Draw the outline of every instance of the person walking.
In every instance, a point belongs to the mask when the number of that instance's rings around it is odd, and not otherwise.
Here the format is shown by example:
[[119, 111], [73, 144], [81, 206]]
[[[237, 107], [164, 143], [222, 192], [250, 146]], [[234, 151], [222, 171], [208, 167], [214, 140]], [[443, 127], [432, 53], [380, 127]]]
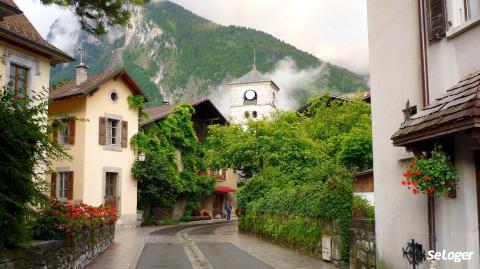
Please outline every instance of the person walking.
[[228, 202], [227, 200], [226, 206], [225, 204], [225, 209], [226, 213], [227, 221], [230, 221], [230, 218], [232, 209], [232, 205], [229, 200]]

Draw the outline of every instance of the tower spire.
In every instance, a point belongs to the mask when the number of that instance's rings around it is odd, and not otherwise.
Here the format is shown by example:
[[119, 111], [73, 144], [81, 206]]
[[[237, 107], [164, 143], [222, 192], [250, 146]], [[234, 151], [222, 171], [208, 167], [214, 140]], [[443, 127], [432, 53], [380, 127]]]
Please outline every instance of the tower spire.
[[256, 70], [256, 50], [254, 47], [253, 54], [253, 68], [251, 69]]

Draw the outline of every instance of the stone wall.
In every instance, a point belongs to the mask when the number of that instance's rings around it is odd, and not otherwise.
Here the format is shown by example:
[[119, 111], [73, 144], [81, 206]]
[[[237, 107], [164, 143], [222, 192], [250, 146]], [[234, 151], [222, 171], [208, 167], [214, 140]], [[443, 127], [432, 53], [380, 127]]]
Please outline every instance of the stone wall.
[[369, 269], [376, 268], [376, 255], [375, 232], [375, 224], [374, 220], [368, 219], [352, 219], [352, 228], [350, 231], [350, 269]]
[[83, 233], [74, 239], [57, 240], [47, 241], [34, 241], [25, 248], [6, 251], [0, 254], [0, 269], [34, 269], [38, 268], [47, 269], [78, 269], [85, 268], [90, 262], [104, 251], [113, 243], [114, 237], [115, 227], [113, 226], [102, 227], [93, 231], [88, 231]]

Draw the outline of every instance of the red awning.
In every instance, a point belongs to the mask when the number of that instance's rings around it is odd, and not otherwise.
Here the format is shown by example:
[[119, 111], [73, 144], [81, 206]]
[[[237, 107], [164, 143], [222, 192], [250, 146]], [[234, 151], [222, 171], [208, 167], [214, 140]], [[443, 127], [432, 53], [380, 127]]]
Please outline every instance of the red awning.
[[215, 188], [215, 192], [223, 193], [236, 192], [236, 189], [230, 188], [232, 187], [224, 186], [216, 186]]

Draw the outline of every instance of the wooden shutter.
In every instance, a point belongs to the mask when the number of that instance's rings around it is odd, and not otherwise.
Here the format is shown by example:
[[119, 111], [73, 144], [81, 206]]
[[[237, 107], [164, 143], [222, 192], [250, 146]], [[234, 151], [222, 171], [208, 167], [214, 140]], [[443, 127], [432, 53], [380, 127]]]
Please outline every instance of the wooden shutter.
[[69, 171], [68, 173], [67, 188], [67, 200], [72, 200], [73, 198], [73, 189], [74, 175], [73, 171]]
[[223, 181], [226, 181], [227, 171], [227, 169], [222, 169], [222, 177]]
[[126, 148], [128, 144], [128, 122], [126, 121], [122, 121], [121, 138], [121, 147]]
[[51, 174], [51, 198], [55, 198], [57, 197], [56, 192], [56, 182], [57, 176], [56, 178], [56, 173], [52, 173], [54, 174]]
[[101, 145], [105, 145], [106, 143], [106, 118], [104, 117], [100, 117], [99, 120], [99, 144]]
[[430, 41], [438, 40], [445, 36], [447, 24], [446, 19], [446, 9], [445, 0], [427, 0], [427, 15], [428, 35]]
[[60, 142], [58, 140], [58, 126], [55, 124], [53, 124], [53, 132], [52, 137], [54, 142], [55, 141], [56, 143]]
[[76, 121], [74, 119], [70, 119], [68, 123], [68, 142], [70, 145], [74, 145], [75, 141], [75, 126]]

